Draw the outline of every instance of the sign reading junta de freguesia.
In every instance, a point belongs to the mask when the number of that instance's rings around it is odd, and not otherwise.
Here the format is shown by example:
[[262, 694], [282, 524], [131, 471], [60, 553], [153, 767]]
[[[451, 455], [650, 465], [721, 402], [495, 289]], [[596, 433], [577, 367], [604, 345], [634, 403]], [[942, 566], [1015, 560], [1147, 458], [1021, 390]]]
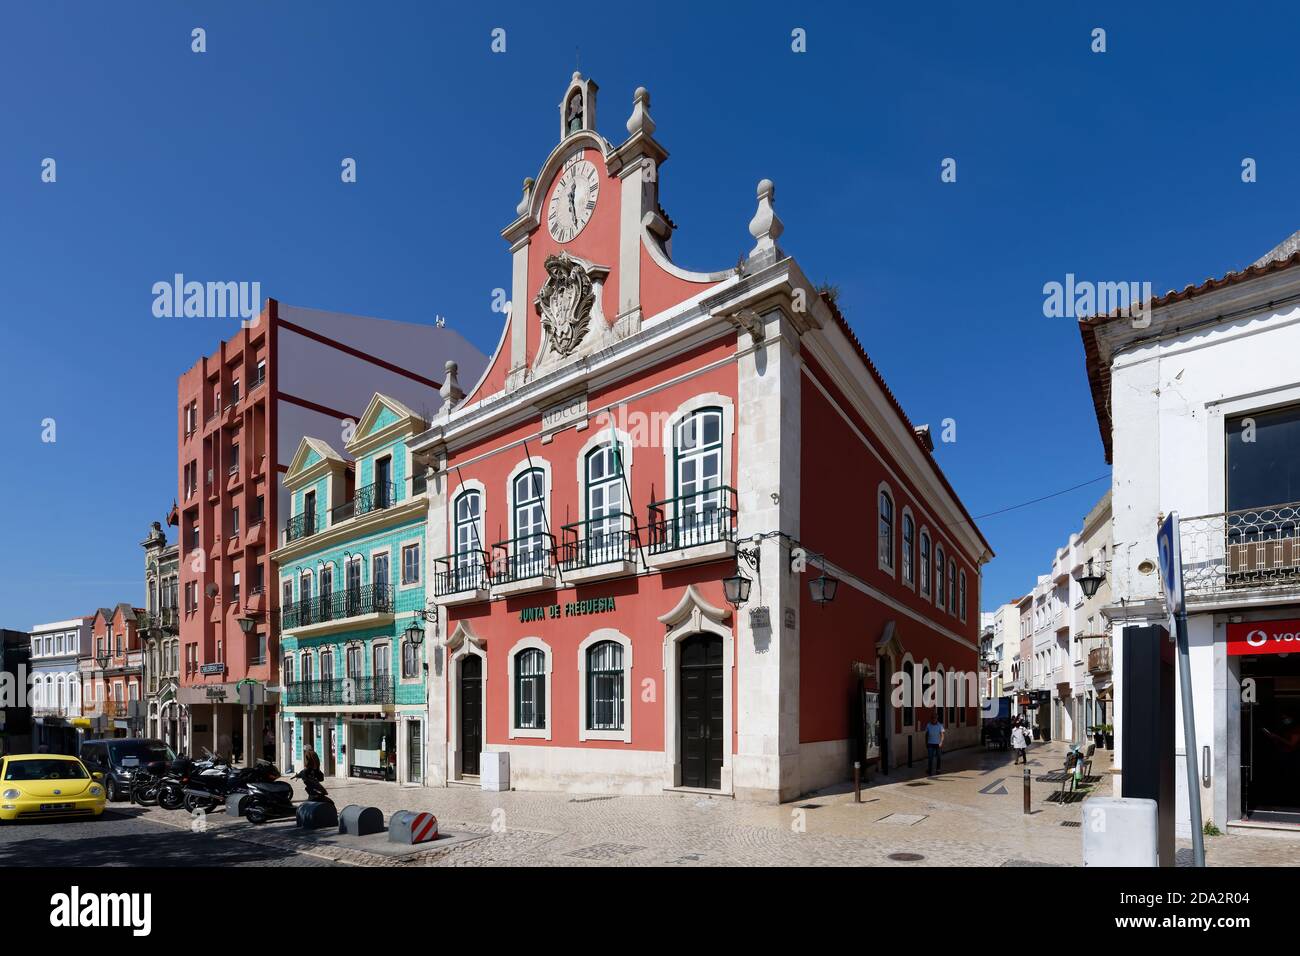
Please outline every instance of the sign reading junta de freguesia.
[[611, 596], [577, 601], [561, 604], [546, 605], [520, 610], [520, 622], [525, 623], [549, 618], [553, 619], [611, 612], [616, 610], [615, 598]]

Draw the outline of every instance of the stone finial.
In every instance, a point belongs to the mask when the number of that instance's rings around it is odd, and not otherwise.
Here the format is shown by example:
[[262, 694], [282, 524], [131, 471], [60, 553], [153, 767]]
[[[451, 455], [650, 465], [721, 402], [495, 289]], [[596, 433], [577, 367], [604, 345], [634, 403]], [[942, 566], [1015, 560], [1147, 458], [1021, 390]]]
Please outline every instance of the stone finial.
[[759, 182], [757, 189], [758, 208], [749, 225], [749, 231], [757, 242], [750, 254], [750, 260], [765, 254], [774, 256], [777, 252], [776, 239], [782, 234], [784, 227], [774, 209], [774, 185], [771, 180], [765, 179]]
[[634, 136], [638, 133], [643, 133], [647, 136], [651, 135], [655, 128], [655, 124], [649, 113], [650, 97], [645, 87], [638, 87], [634, 94], [634, 105], [632, 113], [627, 121], [626, 126], [630, 135]]
[[445, 363], [445, 370], [444, 381], [440, 389], [440, 393], [443, 399], [441, 410], [447, 410], [464, 398], [465, 394], [458, 384], [458, 363], [450, 360]]
[[533, 177], [526, 177], [523, 182], [521, 202], [517, 205], [517, 214], [521, 216], [525, 215], [529, 210], [534, 183]]

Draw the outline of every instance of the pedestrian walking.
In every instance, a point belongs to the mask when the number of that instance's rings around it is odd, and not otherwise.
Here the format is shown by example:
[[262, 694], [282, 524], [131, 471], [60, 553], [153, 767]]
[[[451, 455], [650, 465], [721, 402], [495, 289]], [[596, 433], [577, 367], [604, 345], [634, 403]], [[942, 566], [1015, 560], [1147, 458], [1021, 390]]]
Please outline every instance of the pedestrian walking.
[[1013, 766], [1019, 763], [1023, 760], [1027, 766], [1027, 747], [1026, 730], [1023, 723], [1018, 718], [1012, 730], [1011, 737], [1011, 742], [1015, 755], [1013, 762]]
[[941, 752], [946, 730], [941, 720], [940, 711], [936, 710], [925, 728], [928, 757], [928, 776], [932, 776], [940, 771]]
[[303, 750], [303, 780], [310, 778], [317, 782], [324, 780], [320, 768], [320, 759], [310, 741], [304, 741]]

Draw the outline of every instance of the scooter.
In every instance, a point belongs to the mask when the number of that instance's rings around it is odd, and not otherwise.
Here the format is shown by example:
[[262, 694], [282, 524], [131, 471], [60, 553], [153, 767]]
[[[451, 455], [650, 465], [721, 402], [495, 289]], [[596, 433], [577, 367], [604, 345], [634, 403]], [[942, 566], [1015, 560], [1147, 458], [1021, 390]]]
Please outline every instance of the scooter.
[[[293, 804], [293, 790], [290, 784], [280, 781], [250, 781], [247, 785], [249, 797], [244, 809], [244, 815], [252, 824], [262, 824], [275, 819], [282, 819], [295, 816], [298, 808]], [[333, 803], [322, 783], [323, 777], [319, 772], [304, 769], [292, 778], [302, 781], [307, 792], [307, 800]]]

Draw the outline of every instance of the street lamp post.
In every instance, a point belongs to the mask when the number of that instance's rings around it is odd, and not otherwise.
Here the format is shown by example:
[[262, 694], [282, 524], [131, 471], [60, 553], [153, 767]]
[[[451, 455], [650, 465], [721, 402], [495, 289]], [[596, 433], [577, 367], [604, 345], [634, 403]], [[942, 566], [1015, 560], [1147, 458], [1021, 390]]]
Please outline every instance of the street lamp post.
[[[423, 646], [426, 636], [423, 624], [432, 624], [436, 626], [439, 618], [437, 603], [430, 601], [425, 608], [414, 610], [411, 622], [403, 632], [403, 637], [418, 650]], [[424, 757], [429, 747], [428, 728], [430, 723], [429, 704], [429, 668], [427, 660], [421, 660], [422, 681], [424, 689], [424, 714], [422, 721], [420, 765], [419, 769], [421, 785], [426, 782], [425, 766], [427, 762]], [[408, 748], [408, 765], [411, 757]]]

